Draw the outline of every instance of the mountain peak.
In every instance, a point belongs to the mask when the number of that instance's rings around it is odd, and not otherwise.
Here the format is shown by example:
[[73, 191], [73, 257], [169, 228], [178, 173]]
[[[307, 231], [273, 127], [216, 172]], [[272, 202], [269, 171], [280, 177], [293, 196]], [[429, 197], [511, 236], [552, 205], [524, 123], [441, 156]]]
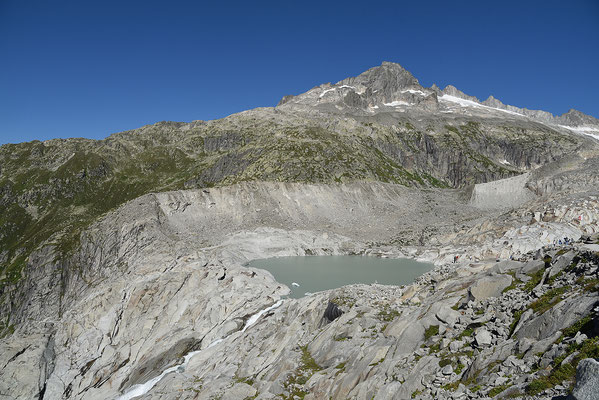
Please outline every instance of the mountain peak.
[[558, 118], [562, 124], [570, 126], [598, 125], [599, 125], [599, 120], [589, 115], [583, 113], [575, 109], [570, 109], [568, 112], [563, 114]]
[[370, 88], [373, 90], [394, 90], [411, 87], [420, 87], [418, 80], [408, 71], [399, 64], [385, 61], [379, 66], [371, 68], [358, 76], [347, 78], [337, 84], [353, 84], [358, 83]]
[[491, 95], [482, 103], [478, 98], [468, 95], [452, 85], [447, 85], [442, 91], [435, 85], [425, 89], [414, 76], [398, 63], [384, 61], [378, 66], [369, 69], [355, 77], [349, 77], [334, 84], [328, 83], [317, 86], [300, 95], [283, 97], [277, 106], [312, 112], [316, 111], [335, 114], [368, 115], [391, 112], [404, 113], [435, 113], [439, 112], [466, 115], [476, 115], [483, 118], [488, 116], [499, 117], [532, 119], [540, 122], [574, 127], [591, 126], [599, 126], [599, 120], [573, 109], [559, 117], [543, 110], [531, 110], [506, 104]]
[[399, 64], [385, 61], [379, 66], [371, 68], [357, 76], [347, 78], [334, 84], [324, 84], [316, 87], [305, 93], [295, 96], [284, 96], [277, 106], [308, 108], [316, 108], [324, 111], [337, 113], [342, 112], [356, 113], [371, 112], [376, 109], [388, 107], [420, 105], [428, 109], [437, 107], [436, 92], [422, 87], [413, 75]]
[[476, 97], [472, 96], [470, 96], [466, 94], [452, 85], [447, 85], [443, 90], [442, 92], [447, 95], [467, 100], [473, 101], [477, 103], [479, 103], [479, 101]]

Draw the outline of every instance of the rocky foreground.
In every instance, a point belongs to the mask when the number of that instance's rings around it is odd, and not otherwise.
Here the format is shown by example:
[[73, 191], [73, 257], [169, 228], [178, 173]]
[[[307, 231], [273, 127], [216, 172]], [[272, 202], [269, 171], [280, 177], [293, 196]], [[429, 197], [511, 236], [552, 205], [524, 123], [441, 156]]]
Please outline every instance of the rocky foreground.
[[[231, 398], [306, 398], [422, 399], [549, 398], [567, 395], [575, 380], [576, 367], [580, 365], [574, 396], [578, 399], [598, 398], [599, 388], [592, 383], [596, 381], [599, 363], [591, 359], [599, 357], [599, 245], [576, 245], [542, 249], [540, 259], [531, 254], [519, 261], [464, 263], [440, 267], [406, 288], [375, 285], [357, 285], [314, 295], [295, 301], [287, 300], [267, 314], [243, 336], [235, 333], [196, 355], [182, 371], [168, 375], [146, 394], [146, 398], [188, 399]], [[324, 313], [329, 301], [338, 305], [343, 314], [331, 322]]]
[[[480, 209], [460, 191], [419, 191], [388, 184], [366, 183], [350, 185], [252, 184], [215, 189], [151, 194], [135, 200], [102, 218], [81, 236], [81, 247], [64, 266], [50, 244], [30, 257], [30, 274], [15, 296], [20, 299], [11, 312], [13, 324], [0, 344], [0, 394], [2, 398], [93, 399], [163, 398], [168, 399], [319, 398], [484, 398], [509, 395], [543, 399], [566, 394], [574, 380], [577, 364], [586, 357], [596, 357], [597, 239], [599, 208], [596, 195], [570, 190], [571, 197], [533, 199], [511, 209]], [[288, 290], [265, 271], [244, 266], [247, 261], [265, 257], [308, 254], [370, 254], [388, 257], [411, 255], [435, 261], [439, 266], [409, 287], [373, 285], [350, 286], [297, 299], [282, 299]], [[542, 245], [564, 231], [575, 232], [573, 245]], [[518, 259], [496, 262], [506, 248]], [[433, 233], [418, 227], [423, 221], [437, 227]], [[419, 241], [431, 242], [433, 234], [437, 245], [418, 246]], [[587, 360], [580, 365], [591, 371], [596, 365]], [[583, 221], [571, 217], [585, 210]], [[398, 233], [408, 244], [398, 244]]]

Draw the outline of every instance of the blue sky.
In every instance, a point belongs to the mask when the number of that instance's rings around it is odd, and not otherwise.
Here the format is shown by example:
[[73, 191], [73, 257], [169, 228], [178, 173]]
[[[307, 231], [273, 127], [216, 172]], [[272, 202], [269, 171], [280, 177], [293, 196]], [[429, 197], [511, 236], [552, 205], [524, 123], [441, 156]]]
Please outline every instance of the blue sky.
[[275, 105], [285, 94], [299, 94], [319, 84], [338, 81], [386, 61], [398, 62], [415, 75], [424, 86], [453, 84], [466, 93], [484, 99], [491, 94], [508, 104], [561, 114], [573, 108], [599, 118], [599, 0], [542, 1], [388, 1], [366, 2], [259, 1], [251, 2], [159, 1], [44, 1], [0, 0], [0, 143], [70, 137], [103, 138], [113, 133], [164, 120], [184, 121], [216, 119], [250, 108]]

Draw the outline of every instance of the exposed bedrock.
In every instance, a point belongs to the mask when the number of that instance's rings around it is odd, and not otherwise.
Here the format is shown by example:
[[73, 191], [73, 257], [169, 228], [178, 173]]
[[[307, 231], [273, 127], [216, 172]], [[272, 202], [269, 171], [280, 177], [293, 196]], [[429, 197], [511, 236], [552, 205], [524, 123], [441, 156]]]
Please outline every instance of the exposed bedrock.
[[[442, 266], [410, 287], [358, 285], [285, 302], [262, 316], [247, 331], [241, 331], [251, 316], [278, 301], [289, 289], [277, 283], [267, 271], [243, 267], [248, 260], [265, 257], [313, 254], [384, 254], [397, 257], [412, 250], [397, 243], [411, 243], [416, 254], [423, 254], [417, 244], [434, 240], [423, 236], [423, 225], [436, 225], [436, 241], [455, 234], [456, 225], [475, 228], [489, 218], [504, 218], [503, 211], [483, 210], [470, 205], [467, 191], [434, 189], [422, 191], [389, 184], [367, 182], [342, 185], [312, 185], [277, 183], [247, 183], [222, 188], [149, 194], [129, 202], [91, 226], [80, 238], [80, 247], [70, 258], [60, 259], [49, 242], [29, 258], [26, 280], [8, 311], [16, 331], [2, 340], [0, 346], [4, 368], [0, 372], [0, 394], [12, 398], [79, 399], [111, 399], [179, 364], [187, 353], [200, 350], [181, 371], [168, 374], [146, 393], [146, 398], [192, 398], [200, 391], [199, 398], [287, 394], [307, 389], [313, 397], [354, 398], [402, 398], [430, 388], [429, 377], [439, 371], [440, 354], [421, 352], [422, 345], [433, 346], [432, 337], [450, 338], [467, 343], [456, 332], [478, 322], [473, 307], [496, 300], [513, 281], [506, 271], [529, 271], [528, 264], [498, 265], [494, 262], [473, 264], [463, 258], [454, 267]], [[542, 315], [529, 315], [517, 334], [542, 340], [565, 327], [552, 321], [535, 323]], [[506, 332], [505, 324], [477, 332], [474, 347], [495, 346]], [[339, 307], [332, 322], [323, 316], [330, 300]], [[442, 260], [451, 250], [436, 249], [428, 258]], [[583, 317], [590, 305], [579, 301], [580, 311], [571, 315]], [[451, 309], [460, 302], [472, 315]], [[564, 300], [555, 310], [568, 307], [571, 300]], [[440, 376], [454, 377], [447, 367]], [[19, 376], [19, 386], [6, 383]], [[556, 258], [555, 271], [565, 270]], [[25, 377], [18, 373], [23, 370], [31, 371]], [[459, 361], [465, 367], [474, 361]]]

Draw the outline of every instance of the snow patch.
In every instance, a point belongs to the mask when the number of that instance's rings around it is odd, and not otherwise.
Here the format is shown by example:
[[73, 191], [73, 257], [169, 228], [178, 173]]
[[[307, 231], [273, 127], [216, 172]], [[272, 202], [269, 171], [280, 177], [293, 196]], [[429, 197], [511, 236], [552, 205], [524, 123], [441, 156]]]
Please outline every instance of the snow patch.
[[283, 302], [283, 300], [279, 300], [279, 301], [271, 306], [264, 309], [253, 315], [249, 318], [241, 332], [245, 332], [246, 330], [257, 322], [261, 316], [270, 311], [279, 307]]
[[319, 96], [319, 98], [320, 98], [324, 97], [326, 93], [337, 90], [338, 89], [347, 88], [351, 89], [355, 91], [357, 89], [353, 86], [345, 85], [344, 85], [337, 87], [332, 87], [334, 88], [324, 90]]
[[561, 127], [572, 131], [576, 133], [581, 134], [592, 137], [595, 139], [599, 140], [599, 127], [590, 127], [588, 126], [574, 127], [562, 125], [558, 125]]
[[501, 109], [484, 105], [471, 100], [464, 99], [454, 96], [445, 94], [438, 99], [442, 101], [456, 103], [463, 107], [473, 107], [477, 108], [488, 109], [502, 112], [522, 117], [526, 117], [524, 115], [513, 111]]
[[402, 90], [401, 93], [406, 93], [417, 94], [423, 96], [427, 96], [431, 93], [427, 93], [420, 90], [410, 89], [405, 89], [407, 90]]
[[410, 104], [410, 103], [403, 101], [402, 101], [396, 100], [398, 101], [393, 101], [389, 103], [382, 103], [386, 106], [394, 107], [399, 106], [409, 106]]

